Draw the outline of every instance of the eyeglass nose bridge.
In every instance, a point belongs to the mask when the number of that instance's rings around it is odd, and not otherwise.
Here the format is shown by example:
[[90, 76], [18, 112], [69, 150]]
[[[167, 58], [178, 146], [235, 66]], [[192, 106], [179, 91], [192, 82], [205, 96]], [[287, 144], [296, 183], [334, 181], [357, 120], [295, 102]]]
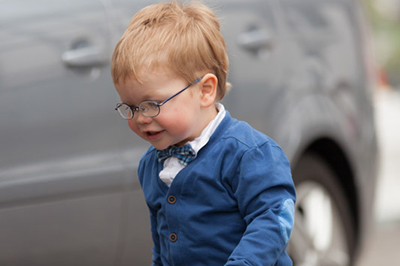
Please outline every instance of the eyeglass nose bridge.
[[132, 111], [133, 117], [135, 113], [135, 112], [139, 112], [140, 110], [141, 109], [137, 106], [130, 106], [130, 107]]

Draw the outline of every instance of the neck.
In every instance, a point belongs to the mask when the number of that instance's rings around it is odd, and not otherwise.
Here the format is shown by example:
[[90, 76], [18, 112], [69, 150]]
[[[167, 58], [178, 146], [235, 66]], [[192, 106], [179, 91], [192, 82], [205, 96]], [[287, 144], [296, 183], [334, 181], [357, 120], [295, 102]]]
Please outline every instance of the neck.
[[201, 133], [213, 119], [217, 116], [218, 112], [217, 108], [215, 104], [212, 105], [204, 110], [203, 120], [202, 118], [203, 123], [201, 123], [201, 129], [199, 135], [199, 137]]
[[186, 141], [179, 143], [178, 143], [173, 146], [181, 146], [185, 145], [188, 141], [192, 141], [197, 138], [201, 135], [203, 131], [216, 116], [217, 116], [218, 112], [217, 108], [215, 104], [213, 104], [213, 105], [204, 109], [203, 110], [201, 115], [197, 121], [193, 124], [196, 128], [196, 134], [193, 135], [192, 138], [186, 140]]

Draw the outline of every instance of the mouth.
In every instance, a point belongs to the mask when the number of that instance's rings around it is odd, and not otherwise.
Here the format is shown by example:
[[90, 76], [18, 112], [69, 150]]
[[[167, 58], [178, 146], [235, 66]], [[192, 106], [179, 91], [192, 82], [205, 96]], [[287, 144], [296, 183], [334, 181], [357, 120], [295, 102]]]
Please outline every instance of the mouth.
[[152, 140], [156, 139], [161, 136], [164, 131], [147, 131], [145, 132], [144, 132], [148, 140]]

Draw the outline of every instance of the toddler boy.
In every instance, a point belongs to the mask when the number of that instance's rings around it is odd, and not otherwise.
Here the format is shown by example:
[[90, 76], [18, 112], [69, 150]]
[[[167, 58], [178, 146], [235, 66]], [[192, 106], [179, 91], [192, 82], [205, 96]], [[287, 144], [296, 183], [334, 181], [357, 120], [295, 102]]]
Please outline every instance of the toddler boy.
[[134, 132], [152, 145], [141, 159], [138, 172], [140, 181], [150, 213], [153, 244], [153, 265], [205, 266], [216, 265], [293, 265], [285, 250], [293, 227], [295, 191], [291, 176], [289, 163], [280, 147], [269, 137], [253, 129], [247, 123], [234, 120], [220, 102], [228, 89], [227, 76], [229, 62], [224, 39], [221, 34], [218, 19], [208, 7], [198, 2], [185, 4], [173, 1], [149, 6], [141, 10], [134, 16], [114, 51], [112, 62], [113, 81], [122, 101], [116, 108]]

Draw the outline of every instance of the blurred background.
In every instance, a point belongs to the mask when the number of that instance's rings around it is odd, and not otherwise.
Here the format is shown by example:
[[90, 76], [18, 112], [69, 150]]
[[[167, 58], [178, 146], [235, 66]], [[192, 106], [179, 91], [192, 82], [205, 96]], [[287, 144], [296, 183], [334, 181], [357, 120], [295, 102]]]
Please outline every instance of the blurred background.
[[[0, 240], [0, 265], [108, 265], [149, 265], [151, 245], [147, 210], [137, 177], [132, 175], [147, 144], [127, 130], [126, 122], [119, 118], [113, 107], [118, 100], [109, 73], [109, 55], [135, 11], [154, 0], [66, 0], [60, 1], [0, 0], [0, 140]], [[299, 101], [304, 105], [297, 105], [299, 97], [330, 95], [335, 103], [341, 104], [343, 114], [358, 114], [356, 118], [348, 116], [363, 125], [357, 132], [364, 136], [359, 143], [347, 142], [352, 148], [357, 147], [359, 157], [374, 157], [371, 141], [372, 129], [369, 101], [355, 101], [356, 94], [339, 87], [338, 94], [332, 93], [328, 86], [323, 90], [318, 86], [323, 81], [329, 86], [335, 80], [327, 79], [330, 69], [319, 59], [311, 58], [304, 64], [291, 66], [293, 62], [307, 59], [303, 45], [311, 49], [313, 55], [321, 53], [329, 62], [338, 57], [339, 74], [352, 82], [359, 78], [354, 70], [373, 60], [360, 63], [359, 51], [365, 51], [360, 47], [351, 45], [360, 34], [347, 22], [356, 21], [354, 14], [349, 12], [350, 17], [341, 21], [343, 9], [332, 2], [346, 3], [351, 1], [320, 1], [318, 7], [312, 8], [314, 1], [236, 1], [222, 0], [231, 8], [226, 10], [227, 32], [236, 63], [233, 71], [238, 79], [232, 82], [238, 87], [253, 88], [251, 92], [237, 90], [228, 110], [236, 109], [242, 120], [250, 120], [261, 128], [268, 122], [279, 143], [284, 143], [291, 154], [295, 154], [295, 147], [307, 146], [315, 152], [326, 153], [308, 137], [302, 146], [296, 134], [279, 134], [283, 132], [315, 132], [309, 125], [310, 121], [316, 126], [333, 123], [332, 114], [323, 102]], [[377, 66], [370, 72], [376, 74], [378, 85], [374, 92], [374, 102], [380, 161], [379, 178], [376, 187], [376, 201], [373, 209], [375, 226], [355, 266], [400, 265], [400, 253], [398, 247], [400, 236], [400, 179], [400, 65], [400, 0], [355, 0], [363, 3], [370, 24]], [[274, 49], [270, 37], [278, 33], [273, 14], [266, 15], [276, 3], [281, 3], [289, 15], [284, 18], [293, 35]], [[283, 110], [295, 105], [294, 116], [285, 115], [294, 123], [281, 123], [283, 114], [274, 109]], [[237, 37], [258, 37], [256, 44], [265, 41], [258, 50]], [[271, 109], [268, 118], [253, 110], [260, 104]], [[317, 47], [331, 41], [330, 33], [336, 33], [336, 44], [328, 49]], [[265, 85], [271, 86], [268, 105], [263, 99]], [[360, 160], [360, 172], [364, 169], [372, 169], [367, 161]], [[290, 80], [281, 75], [286, 68], [292, 71]], [[333, 255], [327, 259], [336, 259], [338, 253], [334, 249]], [[311, 255], [318, 254], [309, 244]], [[344, 64], [340, 64], [347, 56], [351, 59]], [[325, 222], [321, 232], [328, 232]], [[279, 60], [285, 54], [290, 60]], [[352, 126], [346, 128], [354, 136]], [[349, 236], [342, 230], [339, 236]], [[288, 55], [283, 48], [291, 48]], [[333, 192], [328, 197], [341, 195]], [[325, 5], [334, 9], [325, 10]], [[361, 195], [370, 195], [369, 190]], [[112, 2], [114, 9], [107, 5]]]
[[387, 82], [394, 87], [400, 87], [400, 5], [400, 0], [364, 0], [366, 4], [367, 12], [372, 28], [372, 32], [375, 42], [375, 46], [378, 63], [381, 65], [381, 76], [382, 82]]
[[380, 152], [380, 163], [379, 178], [377, 186], [377, 196], [375, 206], [376, 227], [359, 260], [358, 266], [387, 265], [398, 265], [400, 261], [400, 255], [398, 248], [400, 241], [400, 195], [400, 180], [399, 176], [400, 170], [400, 51], [400, 0], [365, 0], [366, 10], [370, 21], [377, 62], [380, 70], [378, 79], [379, 85], [375, 94], [375, 107], [376, 123]]

